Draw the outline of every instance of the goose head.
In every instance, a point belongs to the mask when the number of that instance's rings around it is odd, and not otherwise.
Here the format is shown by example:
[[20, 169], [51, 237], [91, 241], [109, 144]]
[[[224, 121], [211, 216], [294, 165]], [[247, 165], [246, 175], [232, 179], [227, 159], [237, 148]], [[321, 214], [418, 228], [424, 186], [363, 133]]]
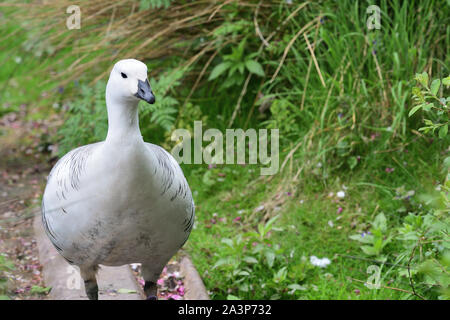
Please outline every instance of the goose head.
[[136, 103], [140, 100], [143, 100], [150, 104], [154, 103], [155, 99], [147, 77], [147, 67], [143, 62], [133, 59], [125, 59], [117, 62], [114, 66], [110, 74], [106, 89], [106, 94], [107, 100], [111, 100], [123, 102], [127, 104], [132, 102]]

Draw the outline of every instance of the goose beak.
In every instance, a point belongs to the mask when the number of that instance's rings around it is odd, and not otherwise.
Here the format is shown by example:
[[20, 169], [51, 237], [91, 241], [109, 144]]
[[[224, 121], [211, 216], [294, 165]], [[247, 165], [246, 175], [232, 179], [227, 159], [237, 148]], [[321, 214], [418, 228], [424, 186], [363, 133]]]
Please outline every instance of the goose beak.
[[138, 80], [138, 90], [136, 94], [135, 95], [136, 97], [145, 101], [150, 104], [154, 104], [155, 102], [155, 98], [151, 89], [148, 79], [146, 79], [145, 82], [140, 80]]

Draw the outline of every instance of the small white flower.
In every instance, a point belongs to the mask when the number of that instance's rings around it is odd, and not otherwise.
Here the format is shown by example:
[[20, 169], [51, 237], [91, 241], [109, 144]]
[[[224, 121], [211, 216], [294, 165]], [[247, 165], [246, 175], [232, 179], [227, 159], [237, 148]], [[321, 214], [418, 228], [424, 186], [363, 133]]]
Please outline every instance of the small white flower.
[[332, 262], [326, 257], [321, 259], [320, 259], [315, 256], [311, 256], [310, 259], [310, 263], [315, 266], [319, 267], [324, 268]]
[[345, 192], [341, 190], [342, 191], [337, 192], [337, 194], [336, 194], [338, 198], [344, 198], [345, 196]]
[[15, 59], [14, 59], [17, 64], [20, 64], [22, 62], [22, 58], [20, 56], [16, 56]]
[[329, 219], [328, 224], [331, 228], [332, 227], [334, 226], [334, 223], [330, 220]]

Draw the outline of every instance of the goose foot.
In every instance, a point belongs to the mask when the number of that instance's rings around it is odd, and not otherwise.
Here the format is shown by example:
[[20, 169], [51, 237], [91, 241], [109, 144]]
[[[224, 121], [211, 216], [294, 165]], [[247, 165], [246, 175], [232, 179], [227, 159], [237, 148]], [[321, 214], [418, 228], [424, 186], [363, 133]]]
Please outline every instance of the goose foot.
[[98, 287], [96, 281], [88, 280], [84, 282], [85, 286], [85, 290], [89, 300], [98, 300]]
[[145, 281], [144, 290], [147, 300], [157, 300], [157, 285], [155, 282], [149, 281]]

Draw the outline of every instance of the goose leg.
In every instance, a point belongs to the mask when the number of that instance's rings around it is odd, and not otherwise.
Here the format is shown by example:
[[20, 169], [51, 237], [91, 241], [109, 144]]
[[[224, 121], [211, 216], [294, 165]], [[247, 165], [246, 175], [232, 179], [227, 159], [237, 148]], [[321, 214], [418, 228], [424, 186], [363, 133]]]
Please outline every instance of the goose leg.
[[155, 282], [149, 281], [145, 281], [144, 290], [147, 300], [157, 300], [157, 285]]
[[85, 290], [89, 300], [98, 300], [98, 286], [96, 278], [97, 267], [93, 267], [89, 267], [85, 268], [81, 267], [80, 268], [81, 277], [83, 278], [85, 287]]
[[156, 283], [162, 270], [162, 268], [157, 270], [153, 267], [155, 265], [150, 263], [146, 264], [142, 263], [142, 275], [145, 281], [144, 290], [147, 300], [157, 300], [157, 283]]

